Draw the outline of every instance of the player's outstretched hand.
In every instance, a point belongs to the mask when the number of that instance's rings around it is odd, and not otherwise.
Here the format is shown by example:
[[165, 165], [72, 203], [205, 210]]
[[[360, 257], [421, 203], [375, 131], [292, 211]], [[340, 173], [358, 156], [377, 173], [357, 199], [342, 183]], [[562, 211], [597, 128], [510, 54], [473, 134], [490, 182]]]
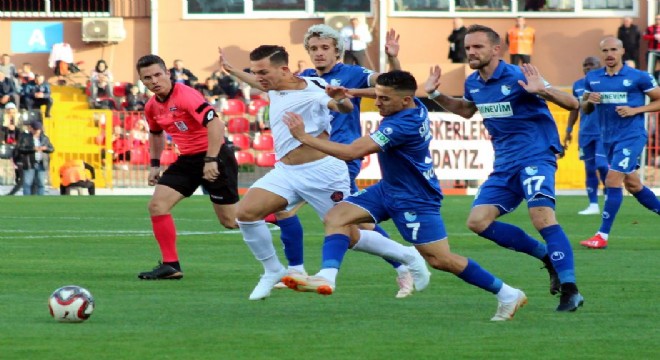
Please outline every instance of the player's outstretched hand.
[[600, 93], [596, 93], [592, 92], [591, 94], [590, 92], [586, 98], [586, 101], [593, 104], [599, 104], [601, 101], [601, 97]]
[[228, 62], [221, 47], [218, 47], [219, 55], [219, 62], [220, 66], [224, 69], [225, 72], [230, 73], [234, 69], [232, 65]]
[[212, 181], [216, 180], [219, 175], [218, 164], [217, 162], [206, 162], [203, 169], [203, 178], [208, 181]]
[[150, 167], [149, 173], [148, 176], [148, 185], [151, 186], [155, 186], [158, 182], [159, 178], [160, 180], [161, 171], [160, 167]]
[[306, 134], [305, 130], [304, 121], [300, 115], [292, 112], [286, 112], [283, 118], [283, 122], [288, 126], [289, 130], [293, 137], [299, 140]]
[[343, 98], [345, 97], [352, 98], [354, 97], [350, 94], [349, 89], [339, 86], [335, 86], [327, 85], [326, 88], [326, 94], [334, 99]]
[[544, 90], [546, 86], [546, 83], [542, 77], [540, 73], [536, 67], [530, 64], [524, 64], [520, 66], [520, 67], [527, 81], [526, 83], [521, 80], [518, 81], [519, 85], [523, 87], [528, 93], [535, 94], [540, 92]]
[[399, 52], [400, 47], [399, 42], [400, 34], [397, 34], [394, 29], [391, 29], [387, 32], [386, 37], [385, 50], [386, 54], [390, 57], [397, 57]]
[[439, 65], [434, 66], [430, 67], [429, 76], [425, 82], [424, 89], [427, 93], [431, 93], [439, 87], [441, 83], [440, 81], [441, 77], [441, 69]]

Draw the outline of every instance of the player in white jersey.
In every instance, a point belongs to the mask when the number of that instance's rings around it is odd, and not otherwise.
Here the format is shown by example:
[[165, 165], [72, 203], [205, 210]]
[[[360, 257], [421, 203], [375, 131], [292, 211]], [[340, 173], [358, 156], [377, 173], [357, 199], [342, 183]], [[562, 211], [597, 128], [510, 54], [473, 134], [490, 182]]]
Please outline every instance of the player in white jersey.
[[[305, 132], [319, 138], [328, 139], [331, 119], [330, 110], [345, 113], [351, 112], [354, 108], [345, 88], [329, 86], [320, 78], [300, 78], [294, 75], [288, 66], [288, 54], [282, 46], [263, 45], [250, 52], [250, 74], [238, 71], [230, 65], [221, 54], [221, 62], [227, 71], [252, 84], [258, 84], [260, 89], [268, 92], [270, 99], [270, 123], [274, 138], [277, 162], [274, 169], [252, 185], [237, 207], [237, 221], [246, 243], [257, 259], [262, 263], [265, 272], [250, 296], [250, 301], [268, 298], [273, 287], [288, 272], [279, 260], [272, 242], [272, 236], [263, 218], [269, 214], [286, 209], [290, 209], [302, 201], [309, 203], [321, 218], [335, 205], [350, 194], [349, 174], [346, 163], [303, 144], [293, 138], [282, 120], [286, 111], [295, 111], [301, 114], [305, 123]], [[408, 265], [420, 291], [428, 284], [428, 272], [423, 259], [415, 249], [403, 246], [374, 232], [368, 232], [375, 234], [374, 249], [362, 250], [381, 257], [385, 252], [392, 259]], [[351, 239], [354, 243], [360, 239]]]

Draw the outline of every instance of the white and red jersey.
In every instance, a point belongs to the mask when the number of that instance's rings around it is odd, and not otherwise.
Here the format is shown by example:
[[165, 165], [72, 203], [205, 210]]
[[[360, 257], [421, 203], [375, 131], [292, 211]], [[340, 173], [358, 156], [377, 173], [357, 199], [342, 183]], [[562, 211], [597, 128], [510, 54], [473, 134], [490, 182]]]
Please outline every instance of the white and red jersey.
[[216, 116], [215, 110], [203, 97], [197, 90], [179, 83], [174, 83], [171, 91], [162, 102], [155, 95], [148, 101], [145, 107], [145, 113], [151, 133], [158, 133], [164, 130], [171, 136], [182, 155], [188, 155], [206, 152], [208, 147], [208, 133], [205, 125]]
[[291, 151], [302, 144], [292, 136], [286, 124], [283, 123], [283, 118], [286, 112], [291, 112], [296, 113], [302, 116], [305, 126], [305, 132], [315, 137], [325, 131], [330, 132], [330, 121], [333, 119], [327, 104], [333, 99], [327, 95], [325, 91], [326, 82], [322, 78], [312, 77], [300, 77], [307, 82], [307, 88], [299, 90], [272, 90], [268, 92], [270, 101], [269, 112], [270, 125], [274, 140], [276, 159], [279, 160]]

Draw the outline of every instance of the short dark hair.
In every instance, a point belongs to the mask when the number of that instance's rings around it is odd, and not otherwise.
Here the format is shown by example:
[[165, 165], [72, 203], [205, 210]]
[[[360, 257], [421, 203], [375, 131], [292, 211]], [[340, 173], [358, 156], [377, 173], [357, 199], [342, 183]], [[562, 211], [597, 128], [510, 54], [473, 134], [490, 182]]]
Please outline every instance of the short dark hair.
[[262, 45], [254, 49], [250, 54], [250, 61], [256, 61], [261, 60], [265, 58], [269, 58], [272, 64], [283, 65], [288, 65], [289, 55], [285, 48], [281, 46], [275, 45]]
[[469, 26], [465, 35], [474, 33], [481, 32], [486, 34], [490, 42], [494, 45], [498, 45], [501, 43], [501, 39], [498, 33], [496, 32], [491, 28], [483, 25], [475, 24], [470, 26]]
[[163, 70], [167, 70], [167, 68], [163, 59], [158, 56], [153, 54], [149, 54], [149, 55], [142, 56], [137, 62], [136, 66], [136, 70], [139, 72], [141, 68], [149, 67], [150, 66], [156, 64], [160, 66]]
[[379, 75], [375, 84], [392, 88], [396, 91], [404, 91], [411, 92], [413, 95], [417, 89], [417, 82], [413, 75], [409, 72], [400, 70], [396, 70], [384, 73]]

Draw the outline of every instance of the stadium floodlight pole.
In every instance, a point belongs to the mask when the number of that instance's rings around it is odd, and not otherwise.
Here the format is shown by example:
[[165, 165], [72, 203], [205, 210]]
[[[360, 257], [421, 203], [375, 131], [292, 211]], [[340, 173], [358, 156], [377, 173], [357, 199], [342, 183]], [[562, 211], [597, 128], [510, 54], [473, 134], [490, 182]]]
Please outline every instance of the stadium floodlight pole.
[[158, 55], [158, 46], [159, 40], [158, 33], [159, 29], [158, 18], [158, 4], [159, 6], [158, 0], [150, 0], [150, 9], [151, 15], [150, 19], [151, 23], [150, 27], [151, 43], [151, 53]]

